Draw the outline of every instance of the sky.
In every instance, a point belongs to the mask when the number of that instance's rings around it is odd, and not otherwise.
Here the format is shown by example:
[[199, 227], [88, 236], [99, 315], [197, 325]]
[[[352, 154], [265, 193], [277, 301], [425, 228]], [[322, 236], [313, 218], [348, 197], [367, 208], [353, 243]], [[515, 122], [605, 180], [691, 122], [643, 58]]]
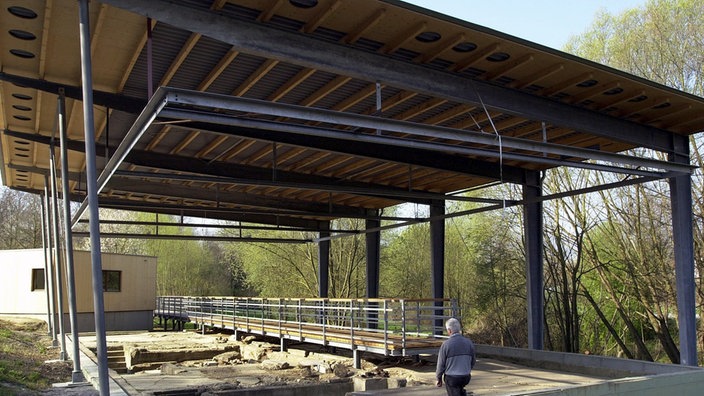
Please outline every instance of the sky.
[[648, 0], [458, 0], [404, 0], [410, 3], [496, 30], [527, 40], [557, 49], [562, 49], [571, 36], [579, 35], [589, 29], [598, 11], [604, 11], [616, 15], [628, 9], [644, 6]]

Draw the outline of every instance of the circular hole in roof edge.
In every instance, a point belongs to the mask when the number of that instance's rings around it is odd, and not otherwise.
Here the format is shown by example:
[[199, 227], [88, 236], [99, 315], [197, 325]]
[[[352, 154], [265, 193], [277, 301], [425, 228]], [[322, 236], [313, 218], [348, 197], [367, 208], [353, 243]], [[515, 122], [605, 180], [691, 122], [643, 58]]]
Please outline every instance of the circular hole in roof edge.
[[511, 57], [508, 53], [502, 52], [496, 52], [486, 57], [486, 60], [492, 62], [502, 62], [507, 60]]
[[635, 103], [641, 102], [649, 98], [645, 95], [640, 95], [640, 96], [633, 98], [629, 100], [628, 101], [628, 102]]
[[25, 111], [25, 112], [33, 110], [32, 109], [32, 108], [27, 106], [19, 105], [15, 105], [17, 104], [11, 106], [13, 107], [13, 108], [20, 111]]
[[598, 80], [590, 79], [588, 80], [583, 81], [580, 83], [576, 84], [577, 87], [584, 88], [592, 87], [598, 84]]
[[24, 100], [27, 101], [32, 100], [32, 98], [31, 96], [19, 93], [13, 93], [12, 96], [13, 97], [20, 100]]
[[619, 94], [623, 92], [624, 90], [623, 88], [617, 87], [604, 92], [603, 91], [603, 95], [609, 95], [607, 96]]
[[25, 59], [31, 59], [35, 57], [35, 54], [31, 52], [25, 50], [19, 49], [10, 49], [10, 53], [18, 57]]
[[306, 8], [304, 9], [312, 8], [318, 5], [318, 0], [289, 0], [289, 3], [294, 6], [300, 8]]
[[31, 121], [31, 118], [26, 116], [20, 115], [13, 115], [13, 119], [14, 118], [21, 121]]
[[36, 12], [28, 8], [23, 7], [19, 6], [11, 6], [6, 9], [10, 12], [10, 13], [18, 17], [26, 19], [35, 19], [38, 15]]
[[478, 46], [474, 43], [470, 42], [463, 42], [456, 45], [452, 48], [453, 51], [463, 53], [470, 52], [476, 49], [477, 47]]
[[430, 31], [419, 33], [415, 38], [417, 41], [425, 43], [429, 43], [438, 41], [442, 37], [439, 33]]
[[16, 29], [12, 29], [8, 31], [10, 35], [16, 38], [23, 40], [34, 40], [37, 38], [36, 37], [33, 33], [22, 30]]

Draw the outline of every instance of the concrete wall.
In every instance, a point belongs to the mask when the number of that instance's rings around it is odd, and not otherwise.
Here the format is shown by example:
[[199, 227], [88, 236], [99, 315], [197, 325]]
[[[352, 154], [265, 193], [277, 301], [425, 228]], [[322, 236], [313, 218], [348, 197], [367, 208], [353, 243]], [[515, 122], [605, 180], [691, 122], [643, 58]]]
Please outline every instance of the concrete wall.
[[[113, 270], [121, 272], [121, 290], [117, 292], [103, 292], [104, 299], [106, 326], [108, 330], [128, 330], [151, 329], [156, 297], [156, 271], [157, 261], [155, 257], [102, 253], [102, 270]], [[27, 316], [47, 320], [46, 290], [42, 289], [32, 291], [32, 269], [44, 267], [44, 251], [40, 249], [29, 249], [25, 250], [10, 250], [0, 251], [0, 316]], [[76, 250], [74, 257], [76, 292], [76, 308], [79, 331], [94, 331], [92, 272], [90, 252]], [[69, 329], [68, 308], [68, 291], [64, 286], [64, 325]], [[63, 282], [65, 286], [66, 273], [64, 269]]]
[[564, 388], [538, 392], [530, 392], [531, 395], [591, 396], [616, 395], [659, 396], [665, 395], [690, 396], [698, 396], [704, 394], [704, 370], [688, 371], [678, 373], [626, 378], [606, 381], [602, 383]]
[[642, 376], [662, 374], [679, 373], [685, 371], [704, 372], [701, 368], [670, 364], [655, 363], [646, 361], [634, 360], [601, 356], [577, 354], [515, 348], [502, 347], [478, 344], [476, 348], [477, 355], [515, 363], [526, 366], [566, 372], [572, 372], [603, 377], [618, 378], [630, 376]]

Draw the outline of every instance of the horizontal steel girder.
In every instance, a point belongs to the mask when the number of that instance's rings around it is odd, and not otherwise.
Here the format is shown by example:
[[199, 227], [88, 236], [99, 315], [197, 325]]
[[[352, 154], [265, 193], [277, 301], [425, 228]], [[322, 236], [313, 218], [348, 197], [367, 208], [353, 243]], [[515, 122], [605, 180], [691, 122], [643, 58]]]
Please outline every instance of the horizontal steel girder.
[[454, 101], [488, 107], [502, 112], [578, 131], [606, 137], [635, 145], [667, 152], [673, 151], [669, 132], [656, 128], [613, 117], [605, 114], [482, 81], [475, 80], [375, 53], [365, 51], [349, 46], [324, 41], [298, 32], [286, 31], [265, 25], [232, 18], [221, 13], [198, 9], [163, 0], [102, 0], [103, 2], [192, 32], [201, 34], [231, 45], [238, 51], [359, 79], [363, 81], [380, 82], [388, 85]]
[[[278, 123], [259, 120], [249, 120], [220, 114], [176, 108], [170, 105], [202, 106], [222, 110], [229, 110], [327, 123], [407, 134], [421, 137], [452, 140], [466, 143], [533, 152], [537, 155], [522, 155], [465, 147], [446, 145], [445, 151], [456, 150], [467, 151], [465, 154], [503, 156], [507, 158], [537, 163], [549, 162], [551, 158], [544, 158], [543, 154], [603, 161], [619, 164], [660, 169], [677, 172], [692, 173], [695, 168], [690, 165], [637, 157], [591, 149], [566, 146], [510, 137], [498, 137], [493, 134], [448, 128], [439, 126], [420, 124], [378, 117], [333, 111], [232, 96], [162, 87], [167, 107], [160, 112], [160, 116], [174, 119], [197, 120], [208, 122], [217, 122], [250, 127], [260, 124], [260, 129], [271, 129], [276, 127]], [[433, 145], [438, 143], [388, 137], [390, 145], [396, 145], [425, 143]], [[339, 131], [337, 137], [350, 139], [354, 137], [370, 139], [376, 137], [357, 133]], [[285, 124], [288, 130], [294, 129], [314, 134], [317, 128]], [[575, 161], [563, 160], [554, 165], [578, 166]]]

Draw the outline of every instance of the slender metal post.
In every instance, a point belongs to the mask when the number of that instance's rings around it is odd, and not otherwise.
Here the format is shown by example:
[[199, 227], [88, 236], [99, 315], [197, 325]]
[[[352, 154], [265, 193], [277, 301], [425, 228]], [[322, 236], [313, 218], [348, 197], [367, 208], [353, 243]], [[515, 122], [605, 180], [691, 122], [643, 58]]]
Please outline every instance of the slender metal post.
[[318, 242], [318, 273], [319, 293], [319, 297], [323, 298], [327, 298], [329, 293], [329, 274], [330, 252], [330, 239], [324, 239], [330, 237], [330, 222], [326, 222], [321, 228], [326, 231], [320, 231], [319, 235], [322, 240]]
[[58, 302], [57, 306], [61, 348], [60, 359], [64, 360], [68, 359], [66, 350], [64, 321], [64, 312], [63, 305], [64, 299], [63, 288], [62, 263], [60, 251], [59, 217], [58, 202], [58, 193], [56, 177], [55, 150], [53, 137], [50, 146], [50, 178], [52, 206], [52, 223], [54, 248], [55, 270], [57, 297]]
[[430, 206], [430, 237], [431, 259], [431, 270], [432, 278], [431, 282], [432, 290], [432, 297], [436, 300], [434, 305], [439, 308], [434, 311], [436, 318], [434, 322], [434, 334], [441, 335], [443, 332], [443, 316], [442, 301], [438, 300], [443, 298], [444, 294], [444, 266], [445, 256], [444, 252], [445, 242], [445, 222], [444, 218], [445, 210], [445, 200], [433, 200]]
[[50, 286], [49, 258], [47, 237], [48, 237], [46, 228], [47, 226], [46, 210], [47, 210], [45, 201], [46, 199], [46, 189], [44, 193], [40, 194], [41, 200], [41, 211], [42, 233], [42, 244], [44, 255], [44, 287], [46, 296], [47, 310], [47, 319], [48, 335], [53, 335], [53, 325], [52, 310], [53, 310], [51, 301], [49, 284]]
[[543, 220], [542, 203], [538, 199], [542, 194], [542, 184], [539, 171], [526, 172], [523, 188], [523, 199], [528, 203], [524, 205], [524, 235], [526, 251], [526, 259], [528, 327], [528, 348], [542, 351], [544, 340], [544, 302], [543, 287], [544, 283], [543, 276]]
[[[380, 246], [381, 232], [379, 231], [365, 233], [366, 251], [366, 267], [367, 273], [366, 296], [368, 298], [379, 298], [379, 292]], [[366, 219], [365, 224], [366, 229], [378, 229], [381, 225], [381, 221], [378, 219]]]
[[[374, 231], [365, 234], [366, 250], [366, 273], [367, 277], [366, 292], [366, 297], [370, 299], [374, 299], [379, 297], [380, 252], [381, 231]], [[370, 302], [366, 319], [368, 328], [374, 329], [378, 328], [378, 303], [374, 302]], [[365, 226], [367, 230], [372, 229], [378, 229], [381, 225], [380, 219], [367, 219]]]
[[[673, 177], [669, 180], [672, 217], [677, 300], [680, 348], [680, 365], [698, 366], [697, 351], [697, 334], [695, 269], [694, 260], [693, 228], [692, 195], [691, 190], [692, 186], [690, 174]], [[670, 155], [670, 161], [689, 164], [689, 138], [679, 136], [674, 142], [675, 153]]]
[[97, 178], [94, 121], [93, 111], [92, 70], [90, 40], [90, 32], [88, 0], [79, 0], [79, 14], [81, 57], [83, 105], [85, 143], [86, 165], [86, 177], [90, 222], [90, 237], [94, 310], [99, 380], [99, 390], [101, 396], [109, 395], [109, 382], [105, 327], [100, 234], [97, 187]]
[[51, 324], [52, 346], [54, 347], [58, 346], [58, 340], [56, 336], [57, 332], [56, 321], [56, 305], [54, 289], [55, 284], [54, 277], [54, 260], [53, 256], [50, 221], [51, 221], [49, 197], [49, 182], [48, 175], [44, 174], [44, 205], [46, 222], [45, 227], [47, 238], [47, 248], [44, 254], [48, 254], [48, 266], [45, 278], [48, 285], [48, 290], [50, 303], [49, 308], [51, 319]]
[[72, 240], [72, 232], [70, 223], [71, 215], [70, 207], [69, 172], [68, 157], [66, 144], [67, 140], [64, 90], [62, 87], [59, 91], [58, 102], [58, 122], [60, 138], [60, 145], [61, 171], [64, 217], [63, 216], [65, 252], [66, 275], [68, 291], [69, 314], [71, 329], [73, 370], [72, 375], [72, 383], [83, 382], [84, 378], [81, 370], [80, 361], [79, 340], [76, 307], [76, 300], [73, 247]]

